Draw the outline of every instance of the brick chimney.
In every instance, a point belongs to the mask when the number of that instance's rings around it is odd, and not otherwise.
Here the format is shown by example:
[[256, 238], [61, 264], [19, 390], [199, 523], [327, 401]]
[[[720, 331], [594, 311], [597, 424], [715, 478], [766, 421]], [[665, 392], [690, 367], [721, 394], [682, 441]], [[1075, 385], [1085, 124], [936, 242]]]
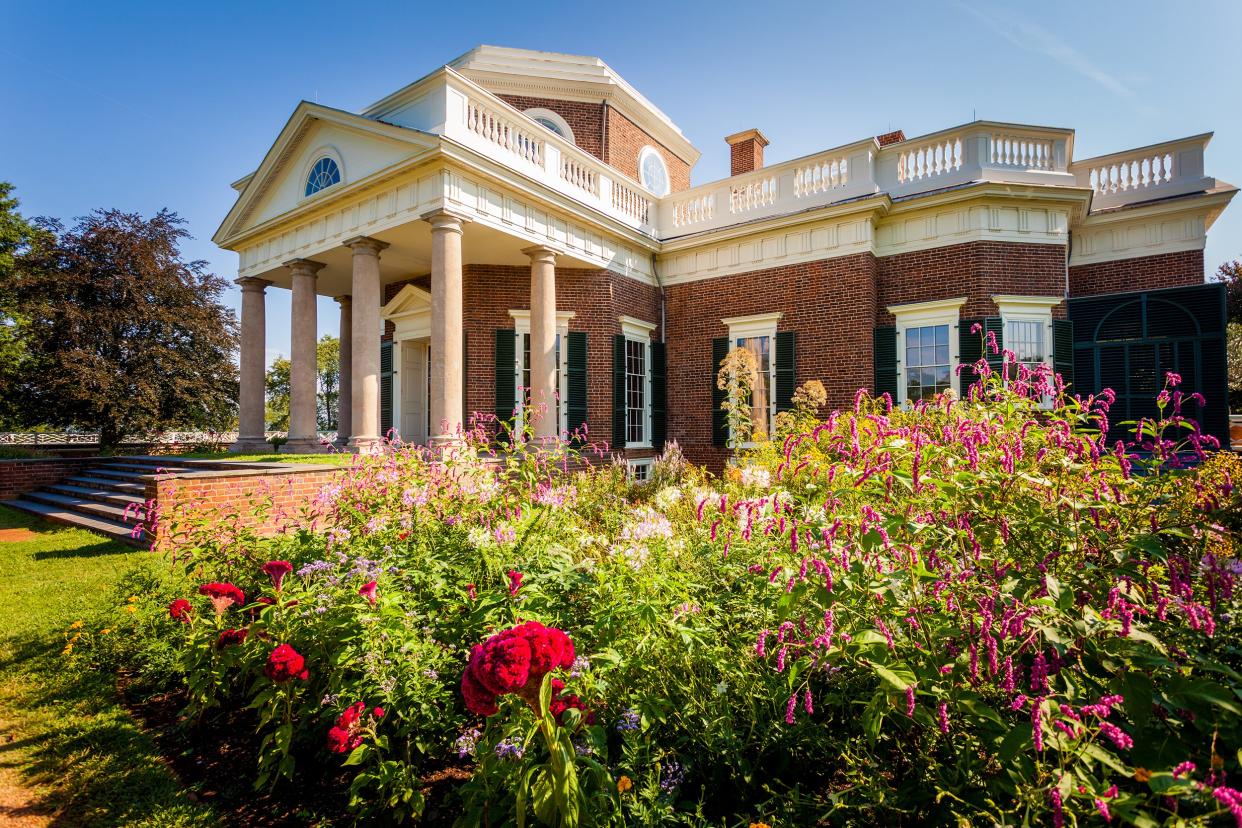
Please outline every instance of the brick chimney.
[[762, 168], [763, 162], [764, 149], [769, 143], [768, 139], [757, 129], [747, 129], [724, 138], [730, 146], [731, 176], [736, 176]]
[[905, 141], [906, 137], [901, 129], [889, 132], [875, 137], [881, 147], [885, 147], [897, 143]]

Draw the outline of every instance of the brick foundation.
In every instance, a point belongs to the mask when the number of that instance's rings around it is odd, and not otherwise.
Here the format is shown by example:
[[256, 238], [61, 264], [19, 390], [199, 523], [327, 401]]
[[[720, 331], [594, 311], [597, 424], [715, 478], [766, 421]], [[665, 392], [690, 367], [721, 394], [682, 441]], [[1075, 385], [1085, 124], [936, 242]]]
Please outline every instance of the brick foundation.
[[1204, 255], [1202, 250], [1194, 250], [1070, 267], [1069, 274], [1071, 296], [1081, 296], [1197, 285], [1204, 283]]
[[85, 466], [99, 461], [97, 456], [76, 458], [40, 458], [5, 460], [0, 460], [0, 500], [8, 500], [26, 492], [57, 483], [66, 478], [72, 476]]
[[299, 466], [291, 464], [281, 469], [251, 469], [201, 472], [149, 480], [146, 484], [145, 498], [158, 501], [159, 519], [153, 548], [159, 549], [172, 542], [185, 530], [189, 515], [213, 521], [223, 535], [248, 530], [262, 536], [279, 534], [289, 527], [306, 525], [300, 518], [322, 488], [344, 474], [346, 468], [311, 465]]

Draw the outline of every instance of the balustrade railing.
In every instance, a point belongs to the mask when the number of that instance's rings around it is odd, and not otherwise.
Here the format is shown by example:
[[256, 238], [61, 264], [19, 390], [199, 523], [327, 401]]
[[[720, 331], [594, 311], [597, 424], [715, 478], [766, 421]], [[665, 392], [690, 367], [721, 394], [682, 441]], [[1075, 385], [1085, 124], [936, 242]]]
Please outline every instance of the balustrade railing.
[[599, 196], [598, 174], [595, 170], [583, 164], [580, 160], [568, 157], [562, 157], [561, 168], [561, 178], [572, 185], [592, 195]]
[[963, 147], [961, 139], [955, 136], [944, 138], [938, 138], [933, 143], [898, 149], [897, 180], [900, 185], [913, 181], [920, 181], [947, 174], [961, 169], [963, 161]]
[[1072, 169], [1079, 185], [1093, 190], [1093, 210], [1201, 190], [1212, 186], [1213, 180], [1204, 175], [1204, 150], [1212, 134], [1204, 134], [1075, 162]]
[[747, 212], [776, 203], [778, 191], [778, 181], [776, 176], [764, 173], [761, 177], [731, 185], [729, 203], [731, 213], [737, 214]]
[[528, 125], [519, 123], [516, 119], [506, 117], [480, 101], [468, 98], [465, 109], [465, 126], [470, 131], [524, 160], [542, 167], [544, 142], [534, 131], [539, 128], [532, 122]]
[[1051, 171], [1055, 169], [1054, 164], [1054, 143], [1051, 139], [1000, 133], [992, 133], [989, 140], [990, 149], [989, 158], [990, 166]]
[[846, 187], [849, 182], [849, 163], [847, 157], [829, 157], [815, 160], [809, 164], [794, 168], [794, 195], [799, 198]]
[[635, 189], [615, 180], [612, 183], [612, 207], [646, 225], [650, 223], [651, 200], [641, 194]]
[[714, 216], [715, 197], [714, 193], [699, 194], [673, 202], [673, 227], [679, 228], [711, 220]]

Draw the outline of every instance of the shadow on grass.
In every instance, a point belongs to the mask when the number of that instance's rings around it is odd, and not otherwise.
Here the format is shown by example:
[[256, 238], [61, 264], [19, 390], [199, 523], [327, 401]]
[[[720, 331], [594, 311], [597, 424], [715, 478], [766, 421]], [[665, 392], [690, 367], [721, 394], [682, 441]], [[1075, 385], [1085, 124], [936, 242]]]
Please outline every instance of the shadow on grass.
[[8, 641], [9, 655], [0, 665], [6, 679], [0, 699], [9, 710], [38, 712], [19, 722], [22, 738], [4, 746], [4, 762], [19, 769], [23, 783], [53, 791], [30, 806], [31, 813], [53, 814], [51, 824], [57, 828], [111, 826], [202, 826], [219, 824], [209, 808], [192, 801], [169, 770], [153, 742], [119, 702], [113, 675], [105, 671], [65, 669], [58, 642], [36, 637]]
[[100, 541], [99, 543], [67, 549], [60, 549], [34, 552], [32, 556], [35, 561], [46, 560], [84, 558], [91, 558], [109, 555], [128, 554], [138, 550], [138, 547], [130, 546], [114, 541]]

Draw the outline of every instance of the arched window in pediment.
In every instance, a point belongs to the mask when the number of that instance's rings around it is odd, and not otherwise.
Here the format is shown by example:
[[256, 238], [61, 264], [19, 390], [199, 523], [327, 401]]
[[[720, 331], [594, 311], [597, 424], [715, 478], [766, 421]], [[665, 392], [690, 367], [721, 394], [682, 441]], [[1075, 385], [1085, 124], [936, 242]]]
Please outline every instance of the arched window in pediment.
[[334, 159], [325, 156], [320, 158], [312, 167], [308, 176], [306, 183], [304, 196], [309, 196], [333, 185], [338, 184], [341, 180], [340, 168]]

